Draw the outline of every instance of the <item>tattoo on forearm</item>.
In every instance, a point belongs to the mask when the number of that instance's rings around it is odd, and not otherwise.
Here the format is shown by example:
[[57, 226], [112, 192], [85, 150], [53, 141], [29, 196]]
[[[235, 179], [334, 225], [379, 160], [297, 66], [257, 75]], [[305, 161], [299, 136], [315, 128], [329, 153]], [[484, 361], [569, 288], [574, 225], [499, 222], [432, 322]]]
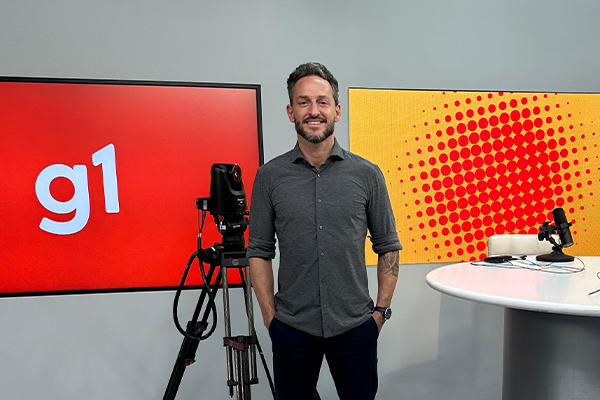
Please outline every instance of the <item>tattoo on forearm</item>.
[[379, 270], [388, 274], [392, 274], [394, 276], [398, 277], [399, 267], [399, 252], [390, 252], [380, 256], [379, 260], [378, 265]]

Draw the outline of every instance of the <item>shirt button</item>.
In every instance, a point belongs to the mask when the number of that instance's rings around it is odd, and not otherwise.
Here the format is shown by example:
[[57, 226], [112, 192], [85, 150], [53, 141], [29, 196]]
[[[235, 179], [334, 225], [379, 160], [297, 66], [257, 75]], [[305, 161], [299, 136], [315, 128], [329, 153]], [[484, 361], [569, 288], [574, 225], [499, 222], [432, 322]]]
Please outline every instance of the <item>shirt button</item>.
[[320, 174], [317, 174], [317, 177], [320, 177]]
[[322, 224], [321, 226], [320, 224], [319, 229], [322, 230], [323, 228]]
[[317, 200], [319, 204], [320, 202], [321, 204], [321, 199], [320, 198]]
[[324, 307], [322, 308], [327, 309], [327, 305], [326, 304], [322, 306]]
[[324, 252], [321, 252], [320, 255], [323, 256], [324, 256]]

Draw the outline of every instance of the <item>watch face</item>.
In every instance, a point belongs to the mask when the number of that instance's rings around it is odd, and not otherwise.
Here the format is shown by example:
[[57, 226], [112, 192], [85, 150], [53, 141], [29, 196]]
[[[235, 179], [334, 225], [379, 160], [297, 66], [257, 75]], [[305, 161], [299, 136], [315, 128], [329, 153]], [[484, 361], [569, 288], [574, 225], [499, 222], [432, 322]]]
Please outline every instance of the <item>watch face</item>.
[[386, 320], [391, 318], [392, 312], [391, 308], [386, 308], [384, 314], [384, 317]]
[[385, 320], [387, 320], [391, 318], [392, 312], [391, 308], [385, 307], [376, 307], [375, 306], [374, 311], [380, 312], [383, 316]]

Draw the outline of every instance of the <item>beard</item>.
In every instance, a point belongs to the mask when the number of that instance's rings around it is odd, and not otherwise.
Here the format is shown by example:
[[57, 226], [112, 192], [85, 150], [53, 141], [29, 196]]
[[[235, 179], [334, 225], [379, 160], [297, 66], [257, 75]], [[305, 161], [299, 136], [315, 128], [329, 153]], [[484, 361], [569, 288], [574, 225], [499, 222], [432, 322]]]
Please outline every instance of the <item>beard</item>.
[[331, 120], [333, 121], [327, 123], [325, 130], [320, 134], [315, 134], [309, 133], [304, 130], [301, 122], [295, 121], [295, 128], [298, 134], [303, 138], [308, 141], [312, 143], [321, 143], [329, 137], [334, 133], [335, 121]]

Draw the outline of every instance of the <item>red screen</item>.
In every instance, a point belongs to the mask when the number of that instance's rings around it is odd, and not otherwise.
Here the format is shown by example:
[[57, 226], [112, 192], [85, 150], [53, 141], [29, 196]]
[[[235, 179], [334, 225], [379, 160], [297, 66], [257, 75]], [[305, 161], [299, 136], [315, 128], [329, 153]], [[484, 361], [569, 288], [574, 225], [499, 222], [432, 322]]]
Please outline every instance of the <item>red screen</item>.
[[[177, 287], [188, 258], [195, 251], [198, 228], [198, 211], [195, 204], [196, 198], [209, 196], [210, 170], [213, 163], [239, 164], [243, 173], [243, 180], [248, 199], [256, 171], [261, 163], [259, 86], [151, 82], [3, 79], [0, 83], [0, 140], [2, 151], [0, 174], [0, 295], [9, 296], [40, 293], [118, 291]], [[221, 240], [211, 216], [207, 215], [203, 236], [203, 248]], [[198, 285], [200, 281], [197, 263], [188, 279], [188, 285]], [[230, 273], [230, 283], [239, 283], [238, 273]]]

